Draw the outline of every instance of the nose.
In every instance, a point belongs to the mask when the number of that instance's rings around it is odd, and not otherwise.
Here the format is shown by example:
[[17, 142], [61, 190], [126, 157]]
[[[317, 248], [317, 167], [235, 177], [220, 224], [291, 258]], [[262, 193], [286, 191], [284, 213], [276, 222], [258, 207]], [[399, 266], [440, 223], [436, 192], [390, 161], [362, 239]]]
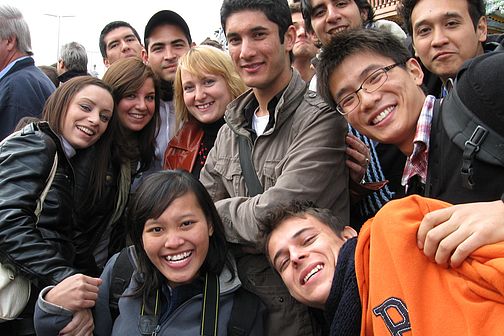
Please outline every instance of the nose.
[[334, 22], [341, 18], [340, 12], [339, 9], [334, 6], [335, 5], [330, 4], [327, 9], [327, 14], [326, 21], [329, 22]]
[[171, 47], [166, 47], [164, 55], [164, 59], [167, 60], [172, 61], [176, 59], [176, 54], [173, 52]]
[[184, 239], [179, 235], [172, 232], [173, 233], [168, 233], [166, 236], [165, 247], [169, 249], [174, 249], [179, 247], [184, 243]]
[[307, 37], [306, 31], [303, 25], [299, 25], [299, 27], [297, 29], [297, 37]]
[[441, 46], [448, 43], [448, 40], [446, 35], [443, 29], [437, 28], [433, 28], [433, 35], [431, 44], [433, 47], [440, 46]]
[[87, 119], [90, 123], [95, 125], [98, 124], [98, 123], [100, 119], [100, 114], [98, 110], [96, 109], [94, 109], [94, 110], [89, 113], [88, 112]]
[[126, 51], [130, 49], [130, 48], [127, 42], [123, 40], [121, 42], [121, 49], [122, 51]]
[[360, 103], [352, 113], [358, 112], [360, 110], [364, 111], [364, 112], [373, 110], [376, 105], [377, 101], [379, 101], [381, 94], [379, 89], [375, 91], [370, 93], [365, 90], [366, 89], [362, 89], [358, 92]]
[[199, 85], [196, 85], [195, 90], [195, 100], [202, 100], [206, 97], [206, 93], [204, 87]]
[[136, 100], [136, 109], [139, 110], [144, 110], [146, 109], [145, 98], [141, 97], [138, 97]]
[[304, 250], [301, 248], [296, 247], [292, 247], [289, 252], [291, 261], [294, 267], [298, 267], [308, 256], [308, 252]]
[[254, 44], [253, 42], [246, 38], [245, 38], [242, 40], [240, 53], [240, 58], [245, 59], [249, 59], [255, 55], [255, 51]]

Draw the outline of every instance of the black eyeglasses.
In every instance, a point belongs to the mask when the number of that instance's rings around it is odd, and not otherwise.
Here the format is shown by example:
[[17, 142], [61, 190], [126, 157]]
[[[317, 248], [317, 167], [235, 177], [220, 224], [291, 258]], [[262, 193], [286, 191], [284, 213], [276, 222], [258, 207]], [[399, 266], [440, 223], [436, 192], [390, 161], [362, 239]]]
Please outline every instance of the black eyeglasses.
[[365, 92], [370, 93], [374, 92], [377, 90], [387, 81], [388, 77], [387, 72], [399, 65], [404, 63], [396, 63], [376, 70], [366, 77], [358, 89], [342, 98], [337, 104], [337, 110], [340, 114], [344, 115], [348, 114], [358, 107], [360, 103], [360, 99], [358, 93], [362, 88]]

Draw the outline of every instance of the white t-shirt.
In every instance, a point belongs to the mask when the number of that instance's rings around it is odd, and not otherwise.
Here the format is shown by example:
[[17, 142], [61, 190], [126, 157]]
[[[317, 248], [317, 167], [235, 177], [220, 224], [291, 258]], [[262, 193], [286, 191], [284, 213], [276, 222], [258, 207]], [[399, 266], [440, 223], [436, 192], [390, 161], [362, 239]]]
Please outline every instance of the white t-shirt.
[[258, 136], [262, 135], [264, 132], [269, 121], [269, 114], [267, 115], [258, 117], [256, 114], [257, 110], [253, 115], [252, 122], [252, 126]]

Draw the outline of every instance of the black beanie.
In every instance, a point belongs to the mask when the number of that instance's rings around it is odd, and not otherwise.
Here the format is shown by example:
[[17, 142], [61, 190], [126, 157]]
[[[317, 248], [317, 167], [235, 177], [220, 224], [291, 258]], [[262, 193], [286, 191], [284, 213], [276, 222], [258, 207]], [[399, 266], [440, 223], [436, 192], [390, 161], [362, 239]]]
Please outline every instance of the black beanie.
[[495, 51], [481, 55], [465, 62], [457, 74], [456, 85], [457, 92], [463, 104], [479, 118], [484, 123], [500, 134], [504, 136], [504, 52], [499, 52]]

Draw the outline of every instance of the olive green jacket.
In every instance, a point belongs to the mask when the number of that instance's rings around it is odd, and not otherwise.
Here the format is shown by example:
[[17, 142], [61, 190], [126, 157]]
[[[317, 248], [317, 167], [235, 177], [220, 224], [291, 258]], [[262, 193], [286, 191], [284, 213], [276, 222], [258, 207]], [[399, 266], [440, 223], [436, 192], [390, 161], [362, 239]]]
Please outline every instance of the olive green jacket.
[[200, 179], [216, 203], [217, 209], [224, 222], [228, 241], [255, 246], [259, 238], [258, 221], [272, 206], [295, 199], [313, 201], [320, 207], [329, 208], [348, 224], [349, 210], [348, 173], [345, 163], [345, 136], [347, 132], [347, 123], [341, 115], [328, 107], [316, 93], [309, 90], [297, 71], [293, 69], [293, 75], [287, 87], [280, 98], [274, 111], [274, 125], [254, 140], [252, 150], [252, 161], [265, 192], [249, 198], [239, 159], [238, 134], [243, 134], [253, 141], [242, 110], [255, 97], [252, 90], [247, 91], [228, 105], [225, 115], [226, 124], [220, 129], [214, 146], [209, 154], [201, 174]]

